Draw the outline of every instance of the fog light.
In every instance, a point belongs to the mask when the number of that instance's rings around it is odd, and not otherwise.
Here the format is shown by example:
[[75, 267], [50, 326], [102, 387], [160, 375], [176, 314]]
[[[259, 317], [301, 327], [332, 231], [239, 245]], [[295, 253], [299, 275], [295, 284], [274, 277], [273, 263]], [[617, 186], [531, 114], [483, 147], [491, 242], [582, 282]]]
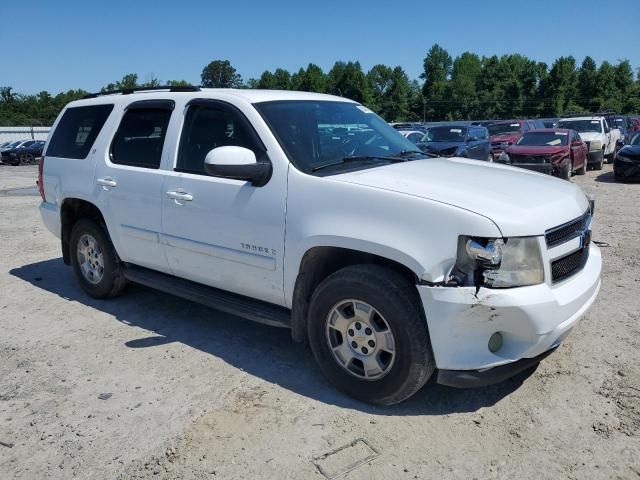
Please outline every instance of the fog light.
[[502, 346], [503, 344], [503, 338], [500, 332], [494, 332], [496, 333], [492, 334], [489, 340], [488, 345], [488, 349], [493, 353], [497, 352]]

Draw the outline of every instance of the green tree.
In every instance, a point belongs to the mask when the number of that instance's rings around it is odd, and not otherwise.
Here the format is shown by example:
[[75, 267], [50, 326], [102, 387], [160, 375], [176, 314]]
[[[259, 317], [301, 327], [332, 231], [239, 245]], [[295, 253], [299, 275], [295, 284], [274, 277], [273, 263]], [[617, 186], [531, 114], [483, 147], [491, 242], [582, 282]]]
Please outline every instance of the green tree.
[[305, 70], [301, 69], [300, 70], [297, 75], [295, 88], [302, 91], [325, 93], [328, 91], [328, 84], [329, 80], [327, 76], [320, 67], [310, 62]]
[[242, 80], [241, 75], [237, 73], [236, 69], [232, 66], [228, 60], [214, 60], [204, 67], [201, 76], [201, 82], [202, 86], [212, 88], [238, 88], [242, 87]]
[[598, 69], [597, 78], [598, 83], [597, 88], [597, 108], [603, 110], [608, 109], [619, 110], [621, 106], [620, 95], [616, 81], [616, 70], [614, 66], [607, 61], [603, 61]]
[[557, 58], [552, 66], [545, 86], [546, 110], [552, 115], [559, 116], [566, 112], [581, 109], [576, 101], [578, 92], [578, 80], [575, 58], [571, 56]]
[[460, 119], [470, 119], [478, 115], [480, 107], [477, 89], [478, 80], [482, 70], [481, 60], [477, 55], [469, 52], [465, 52], [453, 61], [451, 78], [449, 91], [451, 100], [456, 103], [452, 104], [453, 108], [449, 112], [453, 118]]
[[446, 50], [437, 44], [431, 47], [423, 61], [423, 72], [420, 77], [424, 79], [423, 94], [427, 103], [427, 115], [432, 119], [441, 119], [445, 118], [449, 102], [447, 98], [447, 82], [451, 73], [452, 65], [452, 58]]
[[578, 73], [578, 103], [586, 110], [595, 110], [597, 107], [597, 101], [595, 100], [597, 95], [597, 67], [595, 61], [590, 56], [586, 56], [582, 63]]
[[347, 62], [337, 61], [328, 74], [329, 78], [330, 88], [331, 93], [348, 98], [363, 104], [369, 104], [369, 92], [367, 80], [359, 62]]

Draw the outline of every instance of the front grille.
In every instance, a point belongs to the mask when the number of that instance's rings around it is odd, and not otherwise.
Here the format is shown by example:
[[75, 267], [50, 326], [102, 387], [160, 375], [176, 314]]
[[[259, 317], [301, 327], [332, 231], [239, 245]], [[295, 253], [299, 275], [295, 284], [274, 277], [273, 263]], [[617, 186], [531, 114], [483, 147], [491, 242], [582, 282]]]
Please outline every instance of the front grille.
[[582, 216], [567, 223], [550, 229], [545, 232], [545, 238], [548, 249], [567, 242], [582, 235], [582, 233], [588, 229], [591, 219], [591, 211], [587, 210]]
[[552, 262], [551, 266], [552, 282], [555, 283], [570, 277], [584, 268], [589, 256], [589, 247], [588, 245], [575, 252]]
[[511, 154], [510, 157], [512, 163], [534, 163], [532, 164], [538, 163], [542, 164], [547, 163], [551, 160], [547, 156], [543, 155], [523, 155]]

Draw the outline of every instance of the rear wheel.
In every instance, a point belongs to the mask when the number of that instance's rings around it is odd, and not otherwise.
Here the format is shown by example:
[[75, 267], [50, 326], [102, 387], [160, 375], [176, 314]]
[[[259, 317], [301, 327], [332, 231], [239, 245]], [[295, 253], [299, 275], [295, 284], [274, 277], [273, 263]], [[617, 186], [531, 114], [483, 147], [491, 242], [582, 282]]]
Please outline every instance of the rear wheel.
[[121, 293], [127, 283], [123, 273], [123, 267], [104, 229], [95, 221], [87, 218], [83, 218], [76, 222], [73, 227], [70, 238], [70, 255], [73, 268], [80, 285], [86, 293], [95, 298], [107, 298], [116, 296]]
[[435, 369], [426, 322], [415, 286], [395, 271], [377, 265], [359, 265], [347, 267], [331, 275], [320, 284], [312, 296], [309, 314], [308, 335], [314, 355], [322, 371], [336, 387], [353, 397], [365, 402], [386, 405], [397, 403], [409, 397], [419, 390], [429, 378]]
[[35, 163], [35, 161], [34, 156], [30, 153], [24, 153], [20, 155], [19, 160], [19, 165], [31, 165]]

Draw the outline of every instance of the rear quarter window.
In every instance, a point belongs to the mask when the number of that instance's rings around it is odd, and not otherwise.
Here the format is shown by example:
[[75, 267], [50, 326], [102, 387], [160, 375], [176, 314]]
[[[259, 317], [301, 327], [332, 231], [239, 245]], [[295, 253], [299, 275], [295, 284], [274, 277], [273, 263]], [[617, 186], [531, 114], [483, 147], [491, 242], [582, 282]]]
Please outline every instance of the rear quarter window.
[[46, 156], [76, 159], [82, 159], [86, 158], [103, 126], [113, 109], [113, 104], [98, 105], [68, 108], [59, 122], [50, 140], [46, 152]]

